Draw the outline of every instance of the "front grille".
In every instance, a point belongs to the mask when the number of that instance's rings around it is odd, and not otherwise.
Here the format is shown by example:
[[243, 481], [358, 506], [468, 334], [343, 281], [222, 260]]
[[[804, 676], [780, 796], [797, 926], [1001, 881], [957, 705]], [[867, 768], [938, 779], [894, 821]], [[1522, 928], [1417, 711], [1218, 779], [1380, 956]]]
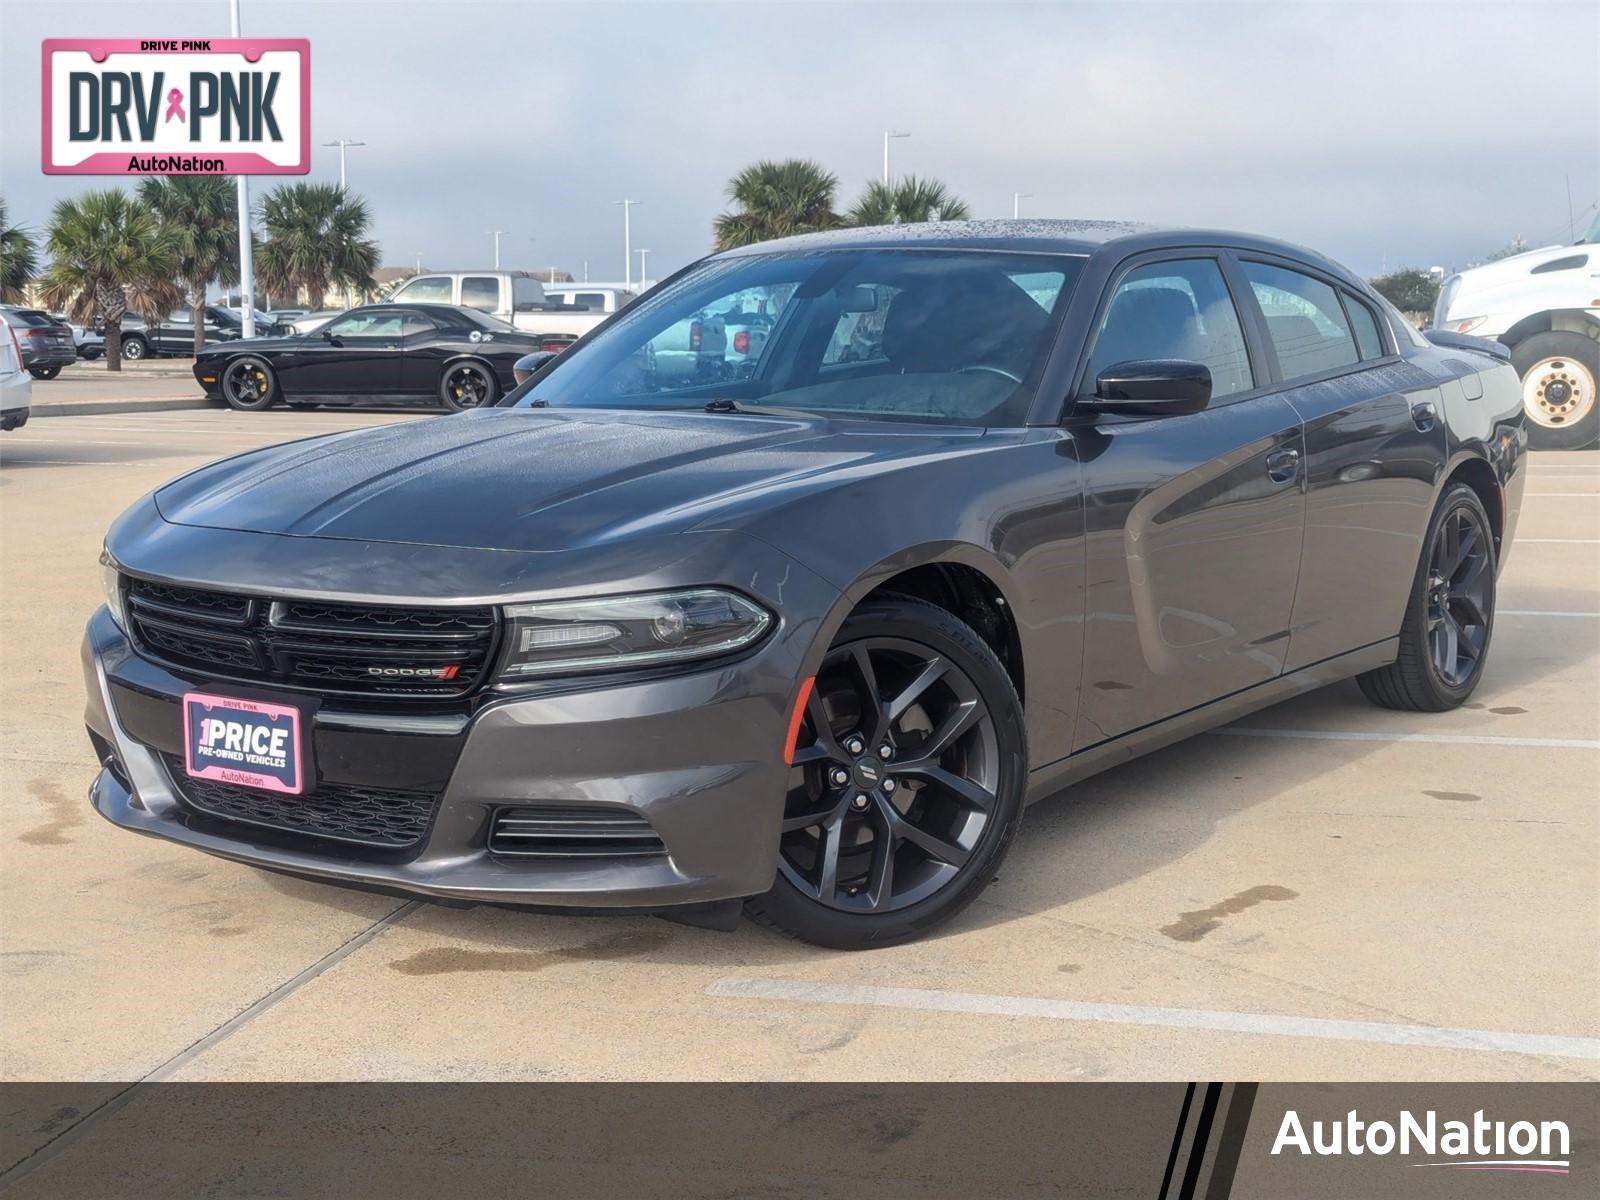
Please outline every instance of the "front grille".
[[490, 853], [527, 858], [628, 857], [665, 855], [664, 843], [644, 816], [630, 809], [585, 805], [502, 808], [496, 811], [489, 836]]
[[298, 795], [280, 794], [187, 776], [182, 758], [163, 754], [173, 784], [189, 807], [211, 816], [292, 833], [389, 850], [403, 849], [418, 844], [429, 830], [439, 798], [435, 793], [375, 788], [325, 782], [312, 791]]
[[330, 692], [361, 693], [426, 699], [463, 695], [482, 682], [491, 668], [498, 627], [494, 608], [434, 608], [362, 605], [249, 596], [124, 577], [130, 631], [141, 649], [162, 661], [228, 676]]

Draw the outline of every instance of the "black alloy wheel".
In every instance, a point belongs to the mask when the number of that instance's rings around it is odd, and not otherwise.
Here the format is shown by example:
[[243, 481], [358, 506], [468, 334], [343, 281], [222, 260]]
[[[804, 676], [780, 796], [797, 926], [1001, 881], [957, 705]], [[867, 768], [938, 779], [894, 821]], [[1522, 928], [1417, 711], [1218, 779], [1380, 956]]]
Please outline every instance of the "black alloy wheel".
[[1400, 636], [1396, 662], [1358, 677], [1366, 697], [1383, 707], [1416, 711], [1446, 711], [1463, 703], [1481, 680], [1493, 629], [1497, 565], [1492, 526], [1477, 494], [1463, 482], [1447, 488], [1431, 521], [1412, 597]]
[[228, 363], [222, 374], [222, 390], [225, 401], [234, 409], [244, 411], [258, 411], [268, 408], [276, 398], [277, 384], [271, 368], [263, 359], [245, 355]]
[[498, 396], [498, 384], [492, 372], [482, 364], [468, 361], [454, 364], [445, 371], [440, 388], [440, 398], [447, 410], [458, 411], [490, 406]]
[[28, 367], [29, 374], [36, 380], [47, 381], [58, 377], [62, 368], [60, 363]]
[[778, 879], [772, 892], [751, 902], [752, 915], [800, 938], [839, 948], [860, 948], [909, 940], [952, 917], [988, 883], [1020, 817], [1027, 770], [1020, 706], [1006, 670], [977, 634], [952, 614], [918, 600], [895, 598], [865, 605], [846, 622], [815, 677], [793, 763], [779, 846]]

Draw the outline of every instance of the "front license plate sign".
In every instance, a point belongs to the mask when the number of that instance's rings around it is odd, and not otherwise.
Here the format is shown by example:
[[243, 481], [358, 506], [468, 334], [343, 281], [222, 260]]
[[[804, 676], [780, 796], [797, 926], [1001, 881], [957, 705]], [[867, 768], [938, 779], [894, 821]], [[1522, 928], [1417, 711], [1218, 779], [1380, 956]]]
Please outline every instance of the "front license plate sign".
[[201, 693], [187, 693], [183, 698], [186, 769], [188, 776], [281, 793], [300, 794], [303, 790], [303, 761], [299, 711], [293, 707]]

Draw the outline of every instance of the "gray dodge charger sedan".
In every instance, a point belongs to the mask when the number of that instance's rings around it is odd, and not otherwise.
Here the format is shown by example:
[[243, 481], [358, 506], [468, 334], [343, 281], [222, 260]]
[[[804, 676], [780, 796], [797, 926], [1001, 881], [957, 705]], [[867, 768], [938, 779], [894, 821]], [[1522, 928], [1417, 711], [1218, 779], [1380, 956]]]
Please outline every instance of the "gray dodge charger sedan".
[[[1247, 235], [1068, 222], [982, 222], [851, 230], [753, 246], [694, 263], [534, 372], [493, 409], [305, 440], [233, 456], [160, 487], [117, 520], [104, 545], [105, 604], [89, 622], [84, 648], [89, 734], [102, 764], [91, 802], [112, 823], [245, 863], [316, 879], [448, 900], [659, 912], [729, 926], [741, 912], [818, 944], [859, 948], [913, 938], [953, 916], [992, 880], [1029, 800], [1208, 726], [1348, 676], [1384, 707], [1437, 712], [1462, 703], [1482, 678], [1493, 628], [1496, 579], [1519, 517], [1526, 439], [1517, 377], [1496, 347], [1465, 337], [1423, 338], [1354, 275], [1313, 252]], [[736, 364], [695, 326], [762, 327], [763, 343]], [[661, 372], [662, 347], [706, 360]]]

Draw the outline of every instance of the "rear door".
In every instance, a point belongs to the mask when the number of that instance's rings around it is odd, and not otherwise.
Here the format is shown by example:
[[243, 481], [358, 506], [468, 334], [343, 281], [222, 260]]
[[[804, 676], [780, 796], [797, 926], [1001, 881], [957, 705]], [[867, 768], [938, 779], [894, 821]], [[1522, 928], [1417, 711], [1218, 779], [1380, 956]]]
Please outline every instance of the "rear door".
[[1287, 669], [1297, 669], [1398, 634], [1446, 454], [1438, 382], [1399, 356], [1393, 334], [1374, 306], [1353, 288], [1308, 264], [1273, 256], [1241, 253], [1239, 269], [1250, 285], [1248, 303], [1262, 329], [1271, 366], [1283, 396], [1305, 421], [1307, 506], [1306, 540], [1293, 618]]
[[156, 324], [150, 331], [150, 339], [155, 349], [164, 354], [193, 354], [193, 310], [185, 306], [176, 309], [167, 317]]
[[1202, 413], [1150, 418], [1107, 416], [1073, 429], [1084, 480], [1088, 593], [1083, 684], [1074, 748], [1079, 750], [1276, 677], [1284, 668], [1303, 537], [1304, 503], [1298, 470], [1303, 449], [1300, 417], [1272, 388], [1255, 332], [1241, 316], [1237, 281], [1224, 251], [1188, 250], [1142, 256], [1122, 265], [1106, 290], [1077, 395], [1091, 395], [1098, 372], [1121, 361], [1180, 358], [1204, 362], [1213, 374], [1213, 400]]

